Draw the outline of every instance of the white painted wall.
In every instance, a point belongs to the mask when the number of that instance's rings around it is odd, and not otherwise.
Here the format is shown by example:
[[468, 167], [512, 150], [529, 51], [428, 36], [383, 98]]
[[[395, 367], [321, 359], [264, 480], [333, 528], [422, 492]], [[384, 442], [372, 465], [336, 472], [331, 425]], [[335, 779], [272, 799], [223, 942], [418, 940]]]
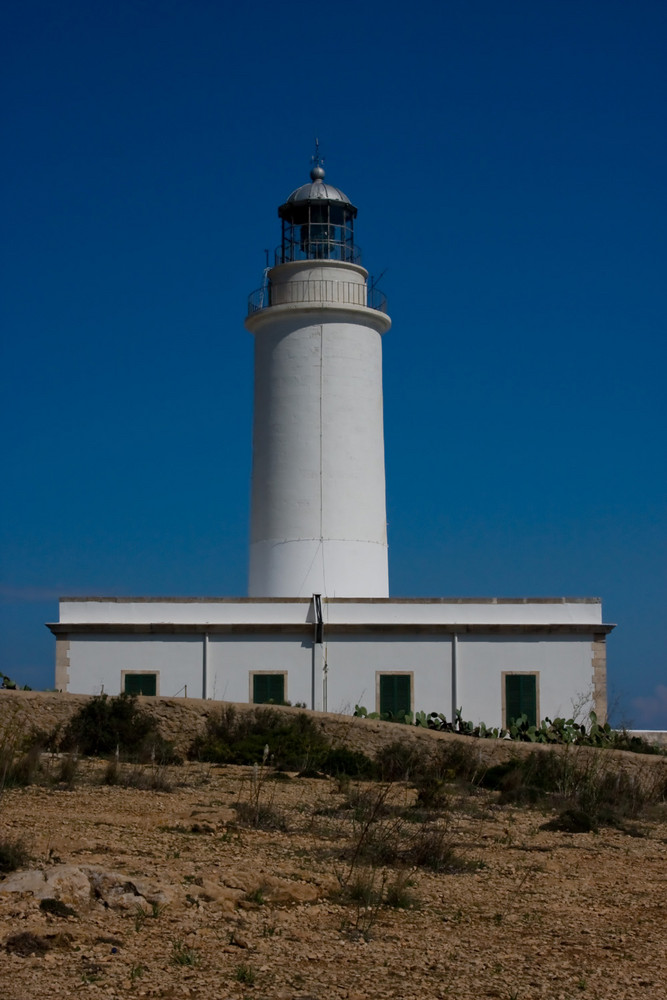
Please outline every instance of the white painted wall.
[[208, 697], [217, 700], [244, 702], [251, 701], [249, 676], [252, 671], [288, 672], [285, 698], [293, 703], [303, 702], [309, 707], [311, 703], [311, 683], [312, 645], [293, 636], [274, 636], [244, 637], [210, 636], [209, 644]]
[[[462, 600], [456, 599], [381, 599], [366, 601], [344, 600], [322, 600], [324, 623], [339, 624], [515, 624], [520, 625], [543, 624], [600, 624], [602, 620], [601, 602], [597, 599], [556, 599], [551, 600], [517, 599]], [[249, 624], [297, 624], [313, 620], [311, 601], [307, 597], [300, 600], [219, 599], [101, 598], [63, 598], [60, 603], [59, 621], [63, 623], [87, 623], [136, 624], [159, 623], [189, 624], [224, 623]]]
[[592, 689], [591, 636], [458, 636], [456, 704], [452, 704], [452, 639], [451, 635], [331, 636], [324, 647], [315, 646], [315, 672], [313, 676], [313, 645], [309, 638], [287, 635], [219, 635], [173, 636], [73, 635], [70, 641], [69, 691], [83, 694], [120, 693], [122, 671], [159, 672], [159, 694], [168, 697], [182, 693], [186, 684], [189, 696], [241, 702], [250, 701], [250, 673], [256, 671], [287, 672], [286, 699], [322, 707], [323, 678], [319, 665], [326, 654], [326, 706], [329, 711], [352, 712], [356, 703], [376, 711], [376, 673], [397, 671], [413, 673], [414, 710], [443, 712], [450, 720], [458, 706], [467, 720], [502, 726], [502, 675], [504, 671], [539, 672], [539, 718], [570, 715], [573, 703]]
[[481, 721], [492, 727], [505, 724], [501, 714], [502, 696], [502, 673], [506, 671], [529, 672], [539, 671], [539, 718], [571, 715], [573, 702], [580, 696], [590, 694], [592, 685], [592, 635], [577, 637], [557, 636], [483, 637], [460, 636], [458, 643], [458, 657], [457, 700], [465, 718], [477, 723]]
[[[331, 636], [326, 643], [326, 709], [351, 714], [355, 704], [362, 704], [370, 711], [376, 711], [376, 672], [413, 672], [414, 681], [414, 710], [443, 712], [449, 720], [460, 706], [466, 719], [502, 726], [502, 675], [504, 671], [539, 672], [539, 717], [569, 716], [573, 703], [590, 691], [592, 681], [591, 636], [458, 636], [456, 705], [452, 704], [452, 636], [418, 636], [406, 634], [387, 636]], [[204, 697], [205, 634], [194, 636], [73, 636], [70, 643], [70, 692], [119, 694], [122, 670], [159, 672], [159, 694], [167, 697], [182, 693], [185, 683], [190, 697]], [[249, 702], [251, 671], [287, 672], [286, 699], [313, 704], [313, 648], [310, 639], [289, 635], [210, 635], [207, 644], [206, 696], [216, 700]], [[322, 673], [315, 668], [315, 704], [321, 708]], [[323, 647], [315, 647], [315, 661], [319, 666]]]
[[134, 624], [162, 623], [202, 625], [207, 623], [224, 624], [234, 623], [239, 624], [264, 623], [270, 624], [293, 623], [297, 624], [312, 620], [312, 601], [306, 600], [289, 602], [277, 601], [266, 601], [260, 602], [244, 599], [216, 599], [110, 598], [66, 598], [60, 601], [59, 621], [63, 623]]
[[121, 692], [121, 672], [125, 670], [148, 672], [159, 671], [159, 694], [165, 697], [176, 696], [187, 685], [189, 697], [202, 697], [202, 673], [203, 651], [202, 636], [115, 636], [95, 634], [74, 638], [70, 643], [69, 691], [84, 694], [100, 694], [103, 689], [107, 694], [116, 695]]
[[[414, 710], [443, 712], [450, 719], [458, 706], [466, 718], [492, 725], [502, 725], [502, 671], [539, 671], [539, 716], [569, 715], [573, 702], [592, 690], [592, 637], [603, 616], [597, 599], [509, 600], [332, 600], [323, 602], [325, 646], [312, 647], [314, 618], [311, 600], [183, 599], [65, 599], [61, 604], [61, 623], [83, 626], [87, 631], [69, 633], [69, 691], [84, 693], [120, 692], [122, 670], [159, 671], [159, 693], [164, 696], [175, 696], [187, 684], [189, 696], [245, 702], [249, 700], [249, 675], [252, 670], [288, 671], [287, 699], [321, 708], [325, 706], [322, 664], [326, 653], [326, 707], [331, 711], [351, 711], [357, 702], [371, 711], [376, 709], [376, 671], [414, 672]], [[456, 704], [452, 704], [451, 633], [421, 634], [417, 632], [377, 632], [377, 625], [459, 625]], [[468, 625], [496, 627], [503, 626], [555, 625], [560, 627], [591, 625], [591, 631], [580, 635], [555, 634], [511, 635], [464, 632]], [[97, 632], [96, 625], [128, 626], [191, 625], [198, 633], [130, 634]], [[306, 626], [302, 634], [254, 632], [252, 625], [293, 625]], [[327, 632], [327, 624], [375, 627], [368, 635]], [[248, 634], [203, 632], [205, 624], [249, 626]]]
[[388, 639], [336, 637], [327, 643], [328, 675], [328, 708], [332, 711], [353, 711], [355, 704], [362, 704], [370, 711], [376, 711], [376, 672], [414, 672], [414, 711], [442, 712], [451, 720], [456, 708], [462, 708], [464, 718], [494, 726], [502, 726], [502, 675], [504, 671], [539, 672], [539, 702], [541, 718], [571, 715], [573, 701], [591, 692], [592, 674], [591, 647], [592, 635], [579, 637], [458, 637], [456, 704], [452, 703], [452, 637], [417, 637], [406, 635]]
[[358, 298], [365, 302], [365, 272], [362, 268], [333, 261], [288, 263], [270, 271], [274, 302], [281, 303], [247, 317], [246, 326], [255, 336], [255, 372], [251, 533], [249, 592], [251, 596], [311, 596], [313, 592], [331, 596], [388, 596], [388, 575], [385, 496], [381, 334], [391, 325], [387, 316], [355, 303]]
[[323, 601], [324, 622], [354, 624], [374, 623], [413, 624], [513, 624], [517, 625], [556, 624], [598, 624], [602, 622], [601, 602], [596, 599], [567, 600], [495, 599], [474, 601], [411, 599], [405, 601], [390, 599], [384, 602]]
[[414, 703], [417, 709], [443, 711], [449, 718], [451, 701], [451, 637], [397, 635], [390, 637], [353, 637], [337, 636], [327, 641], [327, 706], [329, 711], [352, 714], [355, 704], [363, 705], [370, 712], [376, 711], [376, 672], [414, 672]]

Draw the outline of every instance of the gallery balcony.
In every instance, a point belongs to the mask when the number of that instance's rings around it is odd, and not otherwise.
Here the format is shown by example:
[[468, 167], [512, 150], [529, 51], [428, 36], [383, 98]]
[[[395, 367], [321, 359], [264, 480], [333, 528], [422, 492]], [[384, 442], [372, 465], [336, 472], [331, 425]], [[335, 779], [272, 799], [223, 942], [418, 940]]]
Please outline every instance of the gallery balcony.
[[387, 305], [386, 296], [377, 288], [368, 288], [365, 283], [322, 278], [315, 279], [300, 279], [278, 284], [268, 283], [250, 294], [248, 301], [248, 316], [277, 305], [302, 305], [306, 304], [334, 306], [346, 306], [350, 305], [367, 307], [387, 314]]

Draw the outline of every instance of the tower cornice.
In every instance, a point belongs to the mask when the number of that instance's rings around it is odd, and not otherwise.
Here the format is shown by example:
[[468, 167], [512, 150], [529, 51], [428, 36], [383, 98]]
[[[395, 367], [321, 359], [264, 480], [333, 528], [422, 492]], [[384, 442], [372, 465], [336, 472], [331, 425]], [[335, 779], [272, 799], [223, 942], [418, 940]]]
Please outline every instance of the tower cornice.
[[299, 317], [307, 325], [309, 316], [313, 318], [313, 322], [324, 321], [328, 323], [360, 322], [381, 334], [386, 333], [391, 326], [391, 319], [385, 312], [366, 306], [349, 303], [343, 304], [328, 301], [308, 302], [304, 301], [273, 305], [258, 309], [248, 315], [244, 321], [247, 330], [254, 334], [268, 324], [275, 324], [282, 319]]

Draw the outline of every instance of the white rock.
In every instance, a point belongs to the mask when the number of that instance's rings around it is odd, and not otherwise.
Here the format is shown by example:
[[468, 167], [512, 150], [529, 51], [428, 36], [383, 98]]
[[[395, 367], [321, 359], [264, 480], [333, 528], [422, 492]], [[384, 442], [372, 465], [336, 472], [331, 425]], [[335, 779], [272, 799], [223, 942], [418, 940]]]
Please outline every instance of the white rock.
[[91, 902], [91, 885], [87, 875], [81, 868], [70, 865], [57, 865], [42, 869], [33, 869], [13, 874], [0, 883], [0, 893], [32, 893], [34, 897], [39, 899], [54, 898], [69, 904], [84, 906]]

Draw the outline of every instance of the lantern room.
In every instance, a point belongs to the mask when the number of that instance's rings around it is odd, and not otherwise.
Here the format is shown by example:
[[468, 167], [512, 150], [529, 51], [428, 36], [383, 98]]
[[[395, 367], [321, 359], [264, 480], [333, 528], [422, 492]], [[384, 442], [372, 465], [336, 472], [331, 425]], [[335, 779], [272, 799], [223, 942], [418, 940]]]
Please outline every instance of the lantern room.
[[303, 185], [294, 191], [278, 210], [282, 223], [282, 245], [276, 252], [276, 264], [305, 260], [333, 260], [351, 263], [360, 263], [361, 253], [354, 243], [354, 220], [357, 214], [357, 210], [342, 191], [324, 182], [325, 171], [317, 161], [310, 173], [311, 182]]

